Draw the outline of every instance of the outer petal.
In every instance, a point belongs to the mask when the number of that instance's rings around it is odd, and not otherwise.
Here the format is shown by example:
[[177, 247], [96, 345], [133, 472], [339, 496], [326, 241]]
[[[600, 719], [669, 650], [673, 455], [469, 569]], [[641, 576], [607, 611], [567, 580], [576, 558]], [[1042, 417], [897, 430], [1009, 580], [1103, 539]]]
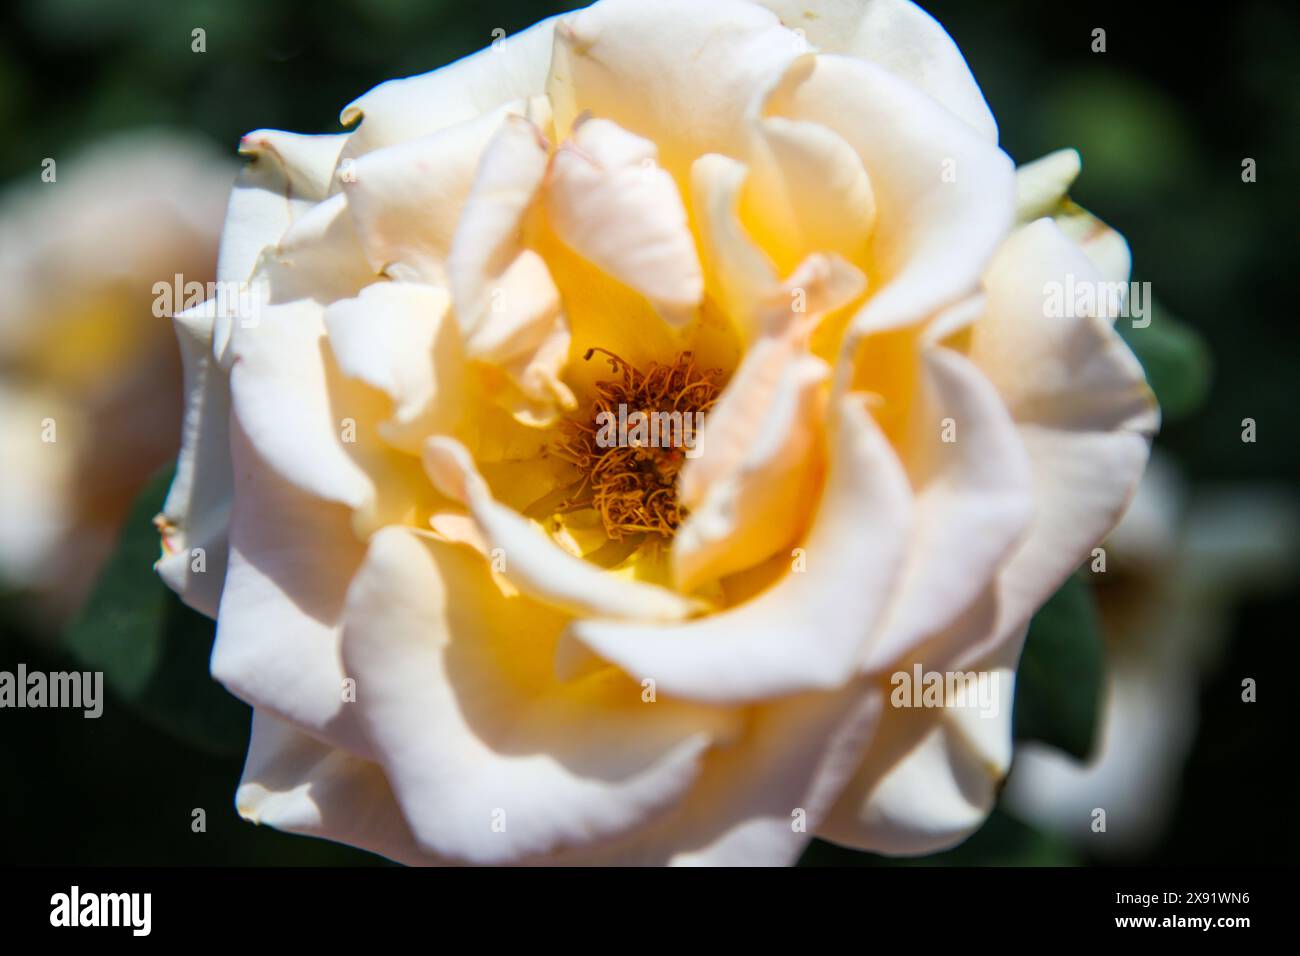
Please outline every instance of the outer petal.
[[747, 136], [746, 109], [755, 92], [799, 53], [800, 39], [781, 26], [774, 15], [742, 0], [711, 0], [706, 5], [688, 0], [661, 0], [650, 5], [639, 0], [606, 0], [562, 18], [556, 28], [555, 51], [547, 87], [554, 108], [557, 128], [569, 129], [581, 113], [591, 112], [659, 145], [661, 163], [684, 187], [693, 160], [712, 151], [742, 157]]
[[545, 200], [549, 219], [560, 238], [581, 255], [652, 301], [667, 320], [678, 327], [690, 319], [703, 293], [703, 278], [682, 201], [673, 179], [657, 165], [655, 144], [625, 131], [606, 119], [589, 119], [578, 124], [571, 140], [563, 144], [555, 156]]
[[[214, 619], [225, 578], [228, 549], [227, 535], [233, 491], [233, 474], [230, 456], [229, 422], [230, 412], [229, 379], [212, 354], [216, 300], [174, 316], [184, 370], [185, 411], [180, 452], [173, 481], [161, 514], [154, 519], [161, 535], [163, 553], [154, 566], [162, 578], [189, 606]], [[193, 571], [195, 548], [204, 549], [203, 572]]]
[[862, 334], [920, 321], [976, 289], [981, 274], [1010, 227], [1014, 208], [1014, 174], [1009, 158], [936, 103], [880, 66], [840, 56], [825, 55], [799, 59], [771, 91], [764, 113], [821, 124], [839, 134], [858, 153], [870, 178], [877, 205], [877, 223], [870, 249], [872, 295], [850, 325], [848, 349]]
[[[958, 620], [916, 652], [927, 668], [1007, 672], [1018, 657], [1029, 618], [1115, 523], [1135, 490], [1158, 419], [1139, 365], [1104, 318], [1061, 319], [1044, 316], [1044, 285], [1070, 274], [1085, 282], [1101, 278], [1083, 254], [1047, 219], [1018, 230], [1000, 251], [987, 276], [986, 315], [971, 328], [970, 357], [993, 381], [1015, 420], [1030, 461], [1035, 520], [993, 584]], [[821, 832], [829, 838], [853, 846], [893, 853], [926, 853], [953, 844], [975, 830], [991, 806], [1009, 754], [1008, 705], [997, 721], [970, 715], [956, 728], [949, 712], [890, 710], [883, 733]], [[1011, 690], [1006, 687], [1000, 699], [1009, 705]]]
[[427, 73], [383, 83], [352, 102], [341, 112], [341, 122], [346, 125], [362, 122], [350, 136], [343, 157], [357, 157], [377, 149], [416, 139], [489, 113], [506, 103], [543, 94], [552, 54], [552, 38], [556, 17], [551, 17], [474, 54]]
[[257, 327], [237, 330], [232, 345], [231, 391], [233, 412], [250, 442], [268, 466], [309, 494], [358, 508], [373, 496], [373, 483], [345, 447], [343, 438], [344, 418], [358, 418], [344, 409], [337, 414], [332, 402], [334, 367], [325, 337], [324, 308], [309, 300], [264, 307]]
[[343, 372], [385, 392], [393, 401], [392, 417], [378, 426], [385, 439], [410, 454], [418, 454], [424, 439], [432, 433], [450, 433], [460, 412], [460, 397], [463, 393], [463, 353], [459, 335], [450, 311], [447, 291], [412, 283], [379, 282], [365, 288], [357, 298], [341, 300], [326, 308], [325, 319], [329, 345]]
[[[993, 584], [999, 570], [1027, 530], [1033, 517], [1030, 464], [1014, 425], [995, 389], [968, 360], [948, 348], [926, 343], [920, 352], [921, 378], [902, 454], [916, 495], [916, 520], [908, 557], [887, 625], [874, 643], [864, 665], [869, 669], [886, 667], [951, 624]], [[954, 430], [945, 437], [948, 423]]]
[[355, 719], [355, 709], [344, 702], [344, 676], [339, 654], [340, 618], [345, 593], [365, 550], [353, 532], [347, 508], [309, 496], [292, 487], [259, 460], [236, 421], [231, 443], [236, 477], [236, 495], [230, 530], [231, 553], [211, 662], [212, 675], [247, 703], [280, 716], [328, 743], [364, 756], [368, 748]]
[[327, 195], [330, 178], [346, 137], [342, 135], [308, 136], [273, 130], [258, 130], [244, 136], [240, 143], [240, 153], [251, 158], [237, 179], [227, 212], [218, 265], [218, 281], [248, 281], [263, 250], [277, 244], [287, 229], [297, 218]]
[[664, 692], [711, 702], [749, 701], [814, 689], [837, 688], [845, 683], [856, 667], [892, 588], [910, 527], [911, 505], [905, 477], [889, 446], [863, 406], [860, 395], [843, 398], [832, 417], [829, 470], [818, 515], [803, 545], [808, 570], [788, 573], [778, 584], [738, 607], [675, 626], [654, 627], [585, 619], [573, 623], [569, 635], [638, 679], [653, 678]]
[[989, 814], [1011, 762], [1011, 722], [1015, 672], [1004, 660], [981, 667], [998, 706], [986, 711], [977, 706], [949, 701], [947, 707], [927, 709], [886, 708], [880, 730], [858, 772], [818, 831], [818, 835], [844, 845], [894, 855], [910, 855], [934, 852], [954, 845], [978, 828]]
[[423, 851], [416, 843], [379, 765], [331, 747], [262, 710], [255, 710], [249, 748], [235, 802], [240, 816], [252, 823], [357, 846], [408, 865], [435, 865], [445, 862]]
[[548, 111], [544, 100], [519, 100], [433, 133], [365, 154], [354, 162], [341, 182], [366, 255], [373, 269], [398, 278], [417, 278], [437, 285], [445, 282], [445, 263], [483, 152], [508, 115], [531, 114], [545, 126]]
[[657, 585], [620, 578], [566, 552], [523, 516], [494, 500], [464, 447], [450, 438], [433, 438], [426, 444], [425, 463], [432, 481], [444, 494], [468, 506], [487, 549], [499, 549], [504, 563], [503, 577], [534, 599], [578, 614], [652, 621], [677, 621], [700, 609], [696, 602]]
[[550, 658], [564, 618], [524, 598], [504, 599], [479, 558], [460, 548], [397, 529], [387, 529], [374, 536], [366, 562], [349, 593], [343, 655], [358, 679], [358, 708], [407, 819], [422, 848], [477, 863], [513, 861], [563, 847], [602, 841], [637, 826], [682, 797], [698, 776], [700, 756], [713, 739], [735, 733], [735, 713], [664, 701], [643, 702], [641, 687], [610, 670], [567, 685], [554, 681]]
[[938, 22], [910, 0], [755, 0], [779, 15], [786, 26], [804, 35], [810, 45], [829, 53], [842, 53], [874, 62], [925, 92], [968, 123], [990, 142], [997, 142], [997, 126], [979, 88], [957, 46]]
[[1076, 242], [1106, 279], [1113, 282], [1126, 282], [1130, 276], [1131, 257], [1126, 240], [1121, 234], [1069, 199], [1068, 191], [1081, 171], [1081, 160], [1076, 150], [1063, 149], [1017, 168], [1017, 222], [1027, 223], [1044, 216], [1052, 216], [1061, 229]]
[[1044, 286], [1073, 274], [1075, 281], [1100, 281], [1100, 277], [1086, 257], [1050, 221], [1041, 220], [1019, 230], [1001, 250], [987, 277], [988, 315], [973, 328], [969, 354], [996, 386], [1017, 424], [1031, 462], [1036, 519], [1030, 533], [1000, 575], [998, 590], [999, 621], [994, 631], [994, 642], [1020, 633], [1030, 617], [1117, 522], [1134, 493], [1148, 457], [1150, 440], [1159, 423], [1159, 414], [1140, 365], [1104, 317], [1049, 318], [1044, 315]]

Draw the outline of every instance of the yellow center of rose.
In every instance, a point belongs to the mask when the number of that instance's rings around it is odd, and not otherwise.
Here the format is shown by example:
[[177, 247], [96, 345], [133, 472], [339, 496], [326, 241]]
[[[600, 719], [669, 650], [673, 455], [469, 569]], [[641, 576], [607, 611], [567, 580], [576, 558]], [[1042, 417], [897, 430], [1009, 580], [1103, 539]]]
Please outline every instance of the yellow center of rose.
[[714, 406], [721, 390], [723, 373], [719, 369], [699, 370], [691, 352], [682, 352], [669, 364], [652, 363], [642, 372], [609, 350], [594, 348], [584, 354], [587, 361], [598, 351], [606, 357], [616, 378], [595, 383], [593, 400], [581, 415], [564, 420], [551, 453], [575, 466], [580, 478], [566, 488], [556, 514], [591, 508], [599, 514], [606, 534], [614, 542], [651, 535], [670, 540], [684, 516], [677, 497], [677, 477], [686, 460], [699, 451], [698, 437], [705, 415]]

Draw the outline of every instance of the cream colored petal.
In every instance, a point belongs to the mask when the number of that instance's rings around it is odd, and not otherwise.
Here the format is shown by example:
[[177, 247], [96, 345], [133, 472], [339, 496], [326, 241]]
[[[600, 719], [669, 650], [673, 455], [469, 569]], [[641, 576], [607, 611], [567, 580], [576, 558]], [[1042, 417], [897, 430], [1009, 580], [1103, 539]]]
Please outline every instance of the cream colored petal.
[[877, 220], [869, 250], [874, 291], [851, 324], [845, 350], [853, 350], [862, 334], [922, 321], [941, 308], [976, 291], [981, 274], [1010, 227], [1014, 211], [1014, 179], [1012, 163], [1006, 155], [928, 97], [877, 65], [839, 55], [804, 56], [792, 66], [768, 98], [763, 114], [817, 123], [834, 131], [856, 151], [869, 175], [877, 206]]
[[[816, 503], [819, 479], [817, 446], [824, 403], [824, 385], [831, 371], [822, 360], [765, 337], [749, 351], [728, 392], [708, 419], [695, 451], [703, 457], [688, 461], [682, 473], [680, 502], [690, 513], [675, 537], [672, 552], [674, 584], [687, 593], [705, 583], [763, 562], [781, 549], [791, 547], [806, 524]], [[711, 435], [730, 444], [742, 435], [725, 425], [739, 415], [763, 414], [762, 427], [741, 446], [716, 450], [728, 465], [726, 472], [711, 476], [706, 487], [691, 470], [698, 461], [716, 465]]]
[[381, 282], [366, 287], [357, 298], [337, 301], [326, 309], [324, 318], [330, 347], [343, 373], [361, 380], [387, 394], [393, 400], [392, 417], [380, 423], [379, 432], [392, 445], [416, 456], [429, 434], [451, 433], [459, 418], [465, 386], [463, 348], [449, 308], [450, 298], [445, 290], [413, 283]]
[[364, 554], [364, 545], [353, 532], [348, 508], [304, 494], [271, 471], [259, 458], [235, 420], [231, 443], [235, 477], [235, 499], [230, 528], [230, 556], [211, 661], [212, 675], [243, 701], [275, 714], [328, 743], [363, 756], [369, 751], [347, 696], [339, 648], [340, 617], [347, 588]]
[[508, 115], [530, 115], [543, 126], [547, 108], [544, 100], [518, 100], [466, 121], [411, 140], [369, 152], [355, 160], [340, 181], [371, 268], [395, 278], [415, 279], [437, 285], [445, 284], [445, 263], [483, 152]]
[[992, 585], [1003, 563], [1023, 538], [1033, 518], [1030, 462], [1001, 397], [979, 370], [957, 352], [933, 344], [922, 348], [920, 380], [901, 454], [916, 496], [916, 519], [908, 555], [887, 624], [864, 661], [867, 670], [891, 667], [901, 656], [948, 627]]
[[1068, 191], [1081, 172], [1081, 159], [1075, 149], [1063, 149], [1017, 168], [1017, 223], [1025, 224], [1045, 216], [1054, 218], [1057, 224], [1084, 252], [1107, 280], [1115, 282], [1128, 282], [1132, 258], [1123, 235], [1068, 199]]
[[631, 836], [585, 851], [557, 855], [552, 862], [581, 865], [780, 866], [793, 864], [859, 764], [860, 756], [877, 729], [881, 698], [857, 680], [836, 692], [793, 695], [755, 707], [743, 738], [709, 753], [703, 773], [686, 800]]
[[792, 569], [779, 582], [746, 603], [692, 622], [658, 627], [598, 620], [580, 620], [573, 624], [568, 635], [637, 679], [654, 679], [662, 691], [705, 702], [738, 702], [843, 685], [854, 671], [892, 591], [912, 520], [910, 495], [902, 468], [857, 394], [840, 401], [831, 418], [828, 473], [818, 514], [798, 554], [792, 554]]
[[266, 712], [254, 711], [250, 743], [235, 801], [239, 814], [250, 823], [271, 826], [282, 831], [318, 837], [362, 848], [407, 865], [441, 865], [447, 863], [421, 850], [410, 831], [380, 766], [325, 744]]
[[382, 83], [348, 105], [341, 113], [341, 123], [350, 126], [361, 121], [349, 138], [343, 154], [345, 159], [358, 157], [375, 150], [417, 139], [490, 113], [504, 104], [543, 94], [552, 53], [552, 40], [555, 16], [496, 42], [486, 48], [431, 72]]
[[466, 505], [477, 522], [479, 531], [492, 550], [499, 549], [504, 564], [503, 577], [525, 594], [541, 602], [578, 614], [646, 621], [677, 621], [699, 609], [695, 602], [659, 586], [620, 578], [563, 550], [525, 517], [493, 500], [487, 486], [463, 446], [451, 439], [433, 438], [426, 445], [425, 466], [434, 484], [446, 495]]
[[747, 346], [762, 330], [757, 318], [760, 302], [770, 297], [777, 289], [780, 281], [776, 265], [771, 258], [750, 236], [740, 218], [740, 198], [748, 173], [747, 166], [729, 157], [708, 153], [693, 164], [691, 175], [691, 193], [694, 216], [700, 235], [701, 254], [708, 291], [720, 304]]
[[349, 672], [357, 675], [357, 708], [413, 833], [426, 850], [476, 863], [518, 862], [566, 847], [597, 844], [637, 827], [685, 797], [699, 773], [701, 757], [712, 741], [732, 737], [738, 726], [735, 712], [644, 698], [641, 686], [610, 670], [564, 685], [555, 680], [550, 659], [565, 617], [523, 597], [506, 599], [492, 581], [485, 563], [466, 550], [395, 528], [374, 536], [366, 562], [349, 592], [344, 652]]
[[779, 15], [785, 25], [805, 37], [808, 44], [827, 53], [846, 54], [872, 61], [922, 90], [971, 125], [990, 142], [998, 141], [997, 125], [959, 49], [941, 25], [911, 0], [756, 0]]
[[689, 0], [661, 0], [651, 5], [638, 0], [606, 0], [562, 18], [556, 27], [555, 52], [546, 89], [554, 106], [557, 129], [567, 129], [586, 111], [658, 144], [660, 164], [685, 188], [693, 161], [710, 151], [743, 157], [747, 133], [745, 111], [756, 90], [800, 52], [799, 38], [781, 26], [774, 15], [742, 0], [713, 0], [705, 5]]
[[357, 420], [347, 409], [335, 410], [331, 393], [333, 363], [325, 337], [324, 308], [307, 299], [263, 307], [259, 324], [250, 328], [236, 327], [231, 347], [233, 362], [230, 376], [233, 412], [259, 457], [278, 474], [312, 495], [358, 508], [373, 497], [373, 484], [345, 446], [346, 419]]
[[970, 647], [967, 660], [1021, 633], [1031, 614], [1050, 596], [1116, 524], [1131, 499], [1147, 461], [1151, 437], [1159, 426], [1159, 414], [1139, 363], [1104, 317], [1049, 317], [1044, 314], [1045, 286], [1071, 275], [1079, 282], [1100, 281], [1100, 273], [1050, 220], [1040, 220], [1015, 232], [1000, 252], [987, 277], [988, 313], [973, 329], [969, 355], [999, 390], [1016, 424], [1030, 460], [1035, 517], [1029, 534], [1003, 569], [998, 581], [998, 621], [989, 640]]
[[[276, 247], [265, 252], [255, 279], [265, 278], [269, 302], [284, 302], [300, 299], [310, 299], [325, 304], [357, 295], [361, 289], [375, 280], [378, 274], [367, 262], [344, 196], [337, 193], [301, 214], [289, 228]], [[240, 316], [240, 322], [260, 321], [255, 314], [250, 318]]]
[[522, 423], [542, 426], [555, 420], [561, 412], [577, 405], [571, 391], [559, 378], [569, 354], [570, 336], [557, 289], [543, 258], [523, 245], [524, 222], [538, 194], [549, 161], [548, 144], [535, 125], [525, 118], [509, 116], [488, 145], [454, 236], [446, 268], [467, 358], [491, 367], [481, 383], [487, 394]]
[[[508, 115], [486, 147], [455, 231], [447, 266], [456, 317], [465, 340], [471, 344], [481, 335], [494, 347], [500, 347], [501, 340], [510, 336], [491, 330], [495, 314], [505, 312], [501, 285], [503, 277], [524, 250], [523, 231], [525, 218], [536, 198], [549, 163], [549, 144], [536, 126], [522, 116]], [[512, 312], [526, 311], [527, 302], [510, 302]]]
[[962, 699], [939, 708], [885, 708], [879, 733], [871, 745], [860, 768], [818, 830], [818, 835], [842, 845], [892, 855], [921, 855], [946, 849], [966, 838], [983, 824], [994, 803], [1011, 761], [1011, 723], [1015, 678], [1013, 667], [991, 663], [980, 673], [997, 707], [986, 709]]
[[161, 535], [162, 554], [154, 568], [187, 605], [215, 619], [225, 578], [228, 550], [228, 528], [233, 491], [233, 473], [230, 455], [230, 406], [229, 379], [212, 354], [216, 300], [175, 315], [173, 320], [180, 346], [184, 375], [185, 406], [180, 449], [173, 480], [160, 515], [155, 520]]
[[240, 153], [251, 158], [237, 179], [226, 215], [226, 223], [222, 236], [217, 275], [219, 281], [248, 281], [264, 249], [275, 246], [293, 222], [327, 195], [329, 180], [346, 137], [341, 135], [308, 136], [273, 130], [258, 130], [243, 137], [240, 143]]
[[819, 255], [810, 258], [787, 281], [780, 292], [759, 308], [758, 325], [767, 330], [747, 352], [741, 366], [710, 414], [679, 479], [679, 500], [691, 512], [675, 537], [672, 553], [674, 580], [679, 588], [689, 591], [704, 583], [761, 563], [783, 548], [791, 547], [806, 525], [816, 503], [824, 459], [820, 449], [824, 403], [824, 385], [831, 372], [824, 362], [808, 353], [808, 337], [821, 315], [855, 298], [863, 287], [863, 276], [845, 262]]
[[658, 166], [656, 144], [630, 133], [604, 118], [583, 120], [555, 155], [546, 193], [546, 208], [551, 225], [562, 240], [582, 256], [651, 300], [669, 323], [680, 327], [691, 318], [703, 292], [703, 279], [683, 203], [672, 177]]
[[837, 254], [849, 261], [862, 261], [876, 221], [876, 200], [867, 174], [859, 157], [842, 138], [820, 124], [788, 120], [780, 117], [757, 117], [754, 124], [753, 147], [749, 154], [750, 172], [742, 193], [742, 217], [767, 253], [774, 258], [781, 272], [791, 269], [808, 255], [818, 252]]

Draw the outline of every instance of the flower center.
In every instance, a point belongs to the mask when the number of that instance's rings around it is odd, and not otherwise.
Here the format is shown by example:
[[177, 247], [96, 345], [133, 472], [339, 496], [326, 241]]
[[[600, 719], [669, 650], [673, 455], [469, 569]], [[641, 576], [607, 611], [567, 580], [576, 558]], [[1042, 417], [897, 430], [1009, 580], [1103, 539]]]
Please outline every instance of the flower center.
[[690, 351], [679, 353], [670, 364], [651, 363], [643, 372], [608, 350], [594, 347], [583, 356], [588, 361], [598, 351], [606, 357], [616, 378], [595, 383], [592, 405], [582, 415], [563, 421], [552, 453], [576, 466], [580, 475], [559, 511], [574, 511], [590, 507], [599, 514], [607, 537], [620, 542], [627, 536], [653, 535], [670, 540], [685, 515], [677, 498], [677, 477], [686, 460], [699, 454], [698, 438], [705, 414], [715, 405], [723, 383], [720, 369], [699, 370]]

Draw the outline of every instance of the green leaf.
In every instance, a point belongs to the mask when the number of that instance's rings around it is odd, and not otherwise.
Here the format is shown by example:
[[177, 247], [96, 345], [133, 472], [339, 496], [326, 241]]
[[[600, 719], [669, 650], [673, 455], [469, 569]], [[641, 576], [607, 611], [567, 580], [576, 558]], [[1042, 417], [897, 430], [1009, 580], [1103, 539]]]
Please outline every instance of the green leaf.
[[1132, 320], [1124, 318], [1117, 319], [1116, 328], [1142, 364], [1166, 421], [1182, 419], [1196, 412], [1204, 403], [1209, 393], [1212, 365], [1209, 350], [1197, 332], [1173, 315], [1159, 303], [1152, 302], [1149, 325], [1139, 328], [1133, 326]]
[[1078, 575], [1072, 576], [1032, 619], [1018, 670], [1013, 717], [1014, 734], [1017, 740], [1037, 740], [1061, 749], [1081, 760], [1086, 759], [1093, 746], [1102, 689], [1103, 653], [1096, 607], [1090, 584]]
[[64, 636], [65, 647], [86, 668], [103, 672], [107, 687], [146, 719], [183, 740], [213, 753], [240, 753], [247, 743], [250, 710], [209, 677], [208, 665], [216, 624], [185, 606], [156, 575], [152, 567], [159, 554], [159, 539], [151, 520], [160, 510], [171, 479], [171, 467], [156, 476], [134, 501], [115, 550], [103, 570], [85, 606]]

